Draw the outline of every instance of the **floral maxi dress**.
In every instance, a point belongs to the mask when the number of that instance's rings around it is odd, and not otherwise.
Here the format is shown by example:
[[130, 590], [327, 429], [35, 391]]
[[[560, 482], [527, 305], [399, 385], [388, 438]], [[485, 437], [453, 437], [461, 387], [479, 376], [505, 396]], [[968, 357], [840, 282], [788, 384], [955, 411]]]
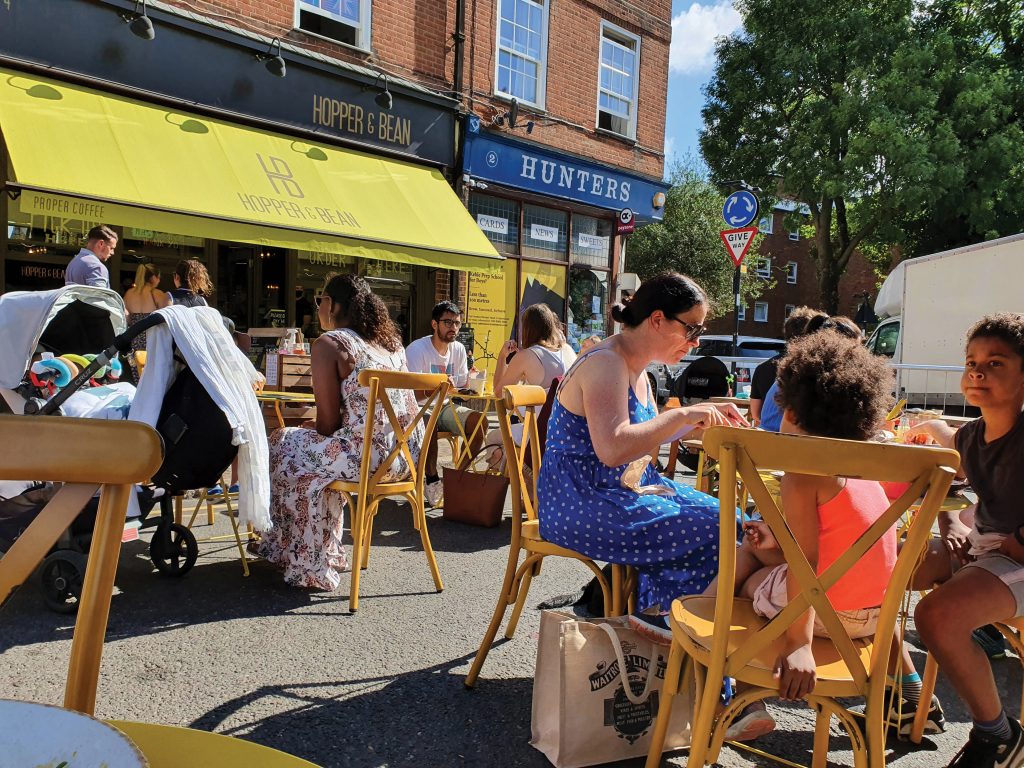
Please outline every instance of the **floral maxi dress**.
[[[358, 376], [362, 369], [407, 370], [404, 349], [391, 353], [368, 343], [352, 330], [342, 329], [329, 332], [349, 353], [355, 361], [354, 371], [341, 382], [342, 406], [342, 426], [330, 437], [321, 436], [315, 429], [289, 428], [276, 430], [269, 439], [271, 483], [271, 517], [274, 527], [263, 535], [257, 551], [269, 561], [283, 567], [285, 581], [294, 586], [331, 590], [338, 588], [341, 573], [349, 568], [349, 562], [342, 543], [343, 527], [343, 499], [339, 493], [324, 489], [335, 480], [358, 481], [368, 406], [368, 389], [359, 385]], [[373, 417], [375, 422], [371, 452], [371, 471], [376, 470], [394, 447], [395, 438], [382, 408], [379, 404]], [[408, 427], [419, 411], [412, 390], [393, 390], [388, 394], [402, 428]], [[409, 476], [409, 467], [400, 454], [394, 461], [385, 480], [396, 480]], [[414, 430], [409, 443], [414, 460], [418, 457], [424, 430], [419, 426]]]

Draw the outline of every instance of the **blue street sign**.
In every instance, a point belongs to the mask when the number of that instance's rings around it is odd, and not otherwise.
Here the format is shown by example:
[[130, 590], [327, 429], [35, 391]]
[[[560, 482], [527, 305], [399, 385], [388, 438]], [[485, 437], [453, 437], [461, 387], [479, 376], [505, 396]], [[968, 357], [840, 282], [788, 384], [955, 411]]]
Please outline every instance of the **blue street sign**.
[[745, 190], [740, 190], [729, 195], [723, 206], [722, 214], [725, 221], [730, 227], [741, 228], [747, 226], [757, 218], [759, 207], [757, 197], [752, 193]]

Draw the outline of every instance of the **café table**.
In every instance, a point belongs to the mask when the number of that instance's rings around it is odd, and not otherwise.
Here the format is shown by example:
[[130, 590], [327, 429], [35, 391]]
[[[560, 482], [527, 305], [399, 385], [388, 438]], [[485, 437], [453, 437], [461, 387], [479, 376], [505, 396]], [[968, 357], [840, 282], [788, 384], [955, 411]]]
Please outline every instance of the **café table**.
[[315, 404], [315, 399], [312, 393], [263, 390], [256, 393], [257, 400], [262, 404], [272, 404], [278, 423], [282, 429], [286, 426], [282, 405], [293, 404]]

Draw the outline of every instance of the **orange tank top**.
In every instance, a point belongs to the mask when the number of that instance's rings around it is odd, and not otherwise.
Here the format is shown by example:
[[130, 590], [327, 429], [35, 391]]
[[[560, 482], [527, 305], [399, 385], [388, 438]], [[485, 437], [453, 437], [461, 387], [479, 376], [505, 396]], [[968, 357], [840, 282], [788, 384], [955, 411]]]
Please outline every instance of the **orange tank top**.
[[[847, 478], [845, 486], [834, 498], [818, 507], [819, 538], [818, 547], [818, 575], [822, 573], [858, 539], [889, 507], [889, 500], [879, 482]], [[897, 550], [897, 534], [895, 526], [876, 542], [868, 552], [826, 593], [835, 610], [856, 610], [880, 606], [896, 562]]]

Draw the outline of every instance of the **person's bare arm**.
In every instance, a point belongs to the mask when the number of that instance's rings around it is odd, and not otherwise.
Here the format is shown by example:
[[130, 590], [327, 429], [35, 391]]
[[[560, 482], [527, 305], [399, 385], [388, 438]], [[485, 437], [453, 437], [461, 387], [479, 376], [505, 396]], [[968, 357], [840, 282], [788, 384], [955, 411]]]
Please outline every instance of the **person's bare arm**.
[[504, 356], [508, 354], [504, 346], [500, 352], [494, 378], [494, 393], [500, 397], [503, 393], [504, 387], [522, 382], [539, 381], [542, 374], [541, 365], [536, 355], [525, 350], [519, 350], [507, 365], [503, 364]]
[[629, 373], [625, 363], [618, 354], [609, 350], [595, 353], [577, 367], [569, 382], [569, 390], [560, 401], [573, 412], [582, 409], [596, 454], [601, 462], [610, 467], [622, 465], [658, 450], [661, 445], [676, 437], [687, 425], [703, 428], [717, 425], [746, 424], [736, 407], [729, 405], [722, 409], [706, 404], [669, 410], [646, 422], [631, 425], [628, 405]]
[[312, 385], [317, 412], [316, 419], [316, 431], [322, 435], [330, 436], [340, 428], [342, 420], [341, 411], [341, 382], [354, 371], [355, 363], [346, 346], [340, 343], [336, 337], [326, 334], [319, 337], [313, 344], [311, 351]]
[[750, 398], [749, 403], [749, 417], [753, 426], [759, 425], [761, 418], [761, 413], [763, 404], [763, 400], [761, 399]]

